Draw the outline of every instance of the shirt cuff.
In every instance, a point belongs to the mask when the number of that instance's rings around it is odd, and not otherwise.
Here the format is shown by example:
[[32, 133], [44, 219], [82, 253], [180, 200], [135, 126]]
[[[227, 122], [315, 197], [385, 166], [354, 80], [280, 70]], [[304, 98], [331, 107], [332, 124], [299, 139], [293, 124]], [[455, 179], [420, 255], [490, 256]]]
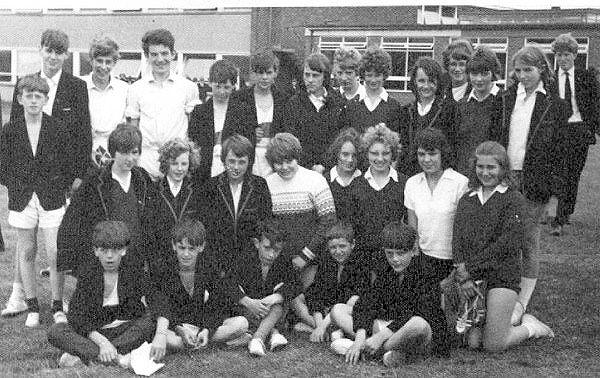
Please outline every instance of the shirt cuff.
[[312, 260], [316, 257], [314, 253], [309, 249], [306, 247], [304, 247], [302, 251], [303, 256], [300, 256], [307, 261]]

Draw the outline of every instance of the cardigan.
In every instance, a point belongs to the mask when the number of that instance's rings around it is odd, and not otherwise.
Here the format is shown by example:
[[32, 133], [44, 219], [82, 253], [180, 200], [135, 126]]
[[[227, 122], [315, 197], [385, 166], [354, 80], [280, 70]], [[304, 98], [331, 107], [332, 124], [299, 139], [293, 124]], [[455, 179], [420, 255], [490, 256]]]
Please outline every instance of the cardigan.
[[519, 272], [521, 260], [521, 252], [524, 247], [524, 230], [523, 215], [524, 197], [517, 191], [509, 189], [504, 193], [494, 192], [483, 206], [475, 192], [467, 192], [459, 201], [454, 222], [452, 246], [454, 263], [464, 263], [468, 272], [480, 271], [497, 268], [501, 266], [511, 267], [513, 271]]
[[365, 104], [364, 100], [356, 101], [349, 101], [342, 114], [342, 122], [343, 128], [353, 127], [361, 134], [365, 132], [367, 128], [374, 126], [380, 123], [385, 123], [389, 129], [396, 132], [400, 132], [400, 124], [401, 106], [399, 102], [389, 95], [387, 101], [381, 100], [374, 110], [370, 111]]
[[353, 212], [354, 205], [352, 197], [353, 186], [359, 177], [355, 177], [349, 185], [344, 187], [336, 180], [331, 181], [330, 169], [323, 174], [329, 186], [334, 200], [336, 215], [339, 220], [346, 220], [353, 223], [354, 210]]
[[62, 125], [58, 123], [51, 117], [42, 112], [41, 127], [39, 131], [39, 138], [35, 155], [33, 153], [28, 135], [26, 123], [23, 115], [17, 116], [10, 121], [2, 130], [0, 142], [0, 182], [8, 188], [8, 210], [20, 212], [24, 210], [35, 192], [43, 208], [48, 211], [55, 210], [65, 205], [65, 194], [70, 187], [74, 177], [70, 166], [69, 157], [66, 152], [70, 140]]
[[362, 328], [371, 335], [373, 321], [377, 319], [392, 320], [386, 327], [395, 333], [402, 327], [414, 316], [420, 316], [430, 325], [432, 332], [432, 346], [434, 354], [444, 356], [449, 356], [450, 340], [445, 316], [441, 308], [438, 285], [440, 283], [428, 278], [422, 271], [422, 266], [418, 257], [413, 257], [409, 265], [403, 272], [397, 273], [388, 264], [385, 271], [378, 275], [371, 290], [360, 297], [354, 307], [353, 314], [353, 324], [355, 332]]

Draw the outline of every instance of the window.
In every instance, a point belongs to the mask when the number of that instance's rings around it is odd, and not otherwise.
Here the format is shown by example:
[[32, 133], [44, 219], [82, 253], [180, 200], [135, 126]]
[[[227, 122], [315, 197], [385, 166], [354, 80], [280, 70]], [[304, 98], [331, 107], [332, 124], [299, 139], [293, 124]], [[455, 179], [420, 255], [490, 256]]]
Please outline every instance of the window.
[[12, 82], [12, 50], [0, 50], [0, 82]]
[[333, 57], [335, 50], [343, 46], [356, 48], [361, 54], [366, 49], [367, 45], [367, 37], [353, 37], [345, 36], [341, 37], [335, 36], [320, 36], [319, 47], [320, 52], [328, 57], [331, 63], [333, 63]]
[[489, 48], [496, 53], [501, 65], [501, 71], [499, 80], [496, 82], [501, 86], [506, 86], [507, 66], [507, 56], [508, 42], [507, 38], [480, 38], [474, 37], [476, 38], [467, 38], [472, 44], [474, 48], [481, 46], [485, 46]]
[[[551, 45], [554, 39], [550, 38], [526, 38], [525, 41], [525, 45], [535, 44], [542, 49], [548, 59], [549, 62], [552, 67], [556, 68], [556, 63], [554, 53], [552, 50]], [[588, 66], [588, 62], [589, 40], [586, 36], [582, 38], [575, 38], [578, 44], [578, 53], [575, 59], [575, 67], [577, 68], [586, 69]]]
[[382, 37], [381, 47], [391, 55], [392, 59], [392, 70], [386, 82], [385, 87], [390, 91], [408, 91], [408, 83], [410, 79], [409, 75], [411, 69], [419, 58], [424, 56], [433, 57], [433, 49], [434, 41], [433, 37]]
[[202, 81], [208, 81], [209, 71], [211, 65], [215, 62], [216, 58], [216, 54], [194, 53], [183, 53], [183, 67], [182, 76], [186, 77], [195, 82]]
[[458, 16], [457, 7], [453, 6], [424, 5], [423, 5], [417, 10], [417, 24], [458, 24], [459, 21]]
[[142, 61], [142, 52], [120, 52], [120, 57], [112, 71], [114, 76], [122, 78], [124, 77], [128, 79], [133, 78], [137, 78], [140, 73]]

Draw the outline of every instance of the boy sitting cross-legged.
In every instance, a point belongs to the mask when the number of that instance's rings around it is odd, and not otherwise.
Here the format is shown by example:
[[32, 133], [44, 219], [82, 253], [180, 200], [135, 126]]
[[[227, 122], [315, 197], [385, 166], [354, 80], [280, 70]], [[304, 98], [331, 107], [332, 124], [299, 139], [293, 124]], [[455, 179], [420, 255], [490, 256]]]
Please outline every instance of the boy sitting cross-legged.
[[67, 323], [54, 324], [48, 331], [48, 342], [64, 352], [59, 361], [59, 367], [73, 366], [82, 362], [118, 363], [121, 367], [129, 367], [130, 352], [152, 338], [155, 328], [155, 323], [142, 302], [142, 296], [152, 297], [146, 289], [144, 274], [139, 265], [121, 259], [126, 255], [131, 236], [125, 223], [120, 221], [102, 221], [94, 227], [92, 239], [93, 250], [97, 259], [86, 266], [78, 277], [76, 289], [71, 299]]
[[283, 230], [278, 222], [272, 218], [258, 223], [257, 237], [248, 242], [237, 262], [236, 274], [239, 286], [243, 296], [239, 301], [243, 312], [249, 322], [251, 327], [256, 329], [248, 346], [250, 354], [254, 356], [265, 356], [265, 338], [270, 335], [270, 351], [287, 344], [287, 340], [275, 327], [284, 314], [284, 305], [301, 292], [302, 288], [287, 254], [280, 254], [284, 247], [285, 241]]
[[344, 222], [338, 222], [331, 227], [326, 234], [327, 246], [329, 252], [319, 264], [314, 283], [302, 294], [293, 300], [292, 305], [301, 322], [294, 327], [296, 331], [305, 331], [310, 332], [310, 341], [315, 342], [326, 341], [329, 336], [327, 329], [331, 323], [329, 311], [335, 303], [346, 303], [349, 307], [353, 307], [359, 297], [369, 285], [369, 270], [364, 264], [355, 248], [354, 231], [351, 224]]
[[383, 362], [386, 366], [395, 366], [401, 362], [403, 357], [408, 361], [418, 355], [424, 353], [430, 348], [435, 355], [448, 356], [448, 339], [445, 318], [440, 305], [440, 299], [433, 287], [439, 283], [429, 279], [422, 273], [418, 254], [413, 247], [416, 237], [414, 231], [406, 225], [394, 222], [385, 226], [381, 233], [381, 246], [389, 264], [385, 271], [378, 275], [370, 292], [360, 297], [354, 308], [344, 304], [336, 304], [331, 312], [332, 323], [343, 330], [346, 335], [354, 338], [354, 343], [348, 339], [339, 339], [332, 342], [332, 348], [336, 353], [344, 354], [348, 363], [356, 364], [361, 356], [372, 355], [384, 349]]
[[165, 315], [157, 318], [157, 335], [162, 334], [165, 338], [154, 340], [152, 351], [156, 351], [157, 357], [163, 358], [165, 348], [176, 351], [186, 348], [197, 348], [206, 346], [209, 341], [225, 342], [244, 336], [249, 324], [243, 316], [231, 317], [226, 316], [234, 303], [231, 298], [232, 294], [237, 294], [237, 289], [229, 277], [220, 277], [215, 257], [206, 242], [206, 231], [201, 221], [185, 218], [174, 226], [171, 233], [173, 250], [176, 256], [176, 264], [167, 262], [167, 266], [154, 270], [152, 278], [153, 285], [158, 289], [158, 299]]

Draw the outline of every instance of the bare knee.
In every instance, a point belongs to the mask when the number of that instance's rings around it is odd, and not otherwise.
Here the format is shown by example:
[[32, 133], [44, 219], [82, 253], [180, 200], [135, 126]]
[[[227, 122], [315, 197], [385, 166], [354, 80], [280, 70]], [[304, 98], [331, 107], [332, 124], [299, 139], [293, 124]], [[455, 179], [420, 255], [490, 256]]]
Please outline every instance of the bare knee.
[[241, 316], [235, 316], [237, 317], [229, 318], [228, 320], [228, 324], [226, 325], [230, 326], [235, 333], [243, 333], [247, 331], [249, 327], [249, 323], [247, 319], [245, 317]]
[[349, 310], [348, 308], [349, 306], [343, 303], [338, 303], [333, 306], [330, 312], [330, 317], [333, 321], [337, 323], [341, 318], [341, 317], [345, 316], [349, 314]]

